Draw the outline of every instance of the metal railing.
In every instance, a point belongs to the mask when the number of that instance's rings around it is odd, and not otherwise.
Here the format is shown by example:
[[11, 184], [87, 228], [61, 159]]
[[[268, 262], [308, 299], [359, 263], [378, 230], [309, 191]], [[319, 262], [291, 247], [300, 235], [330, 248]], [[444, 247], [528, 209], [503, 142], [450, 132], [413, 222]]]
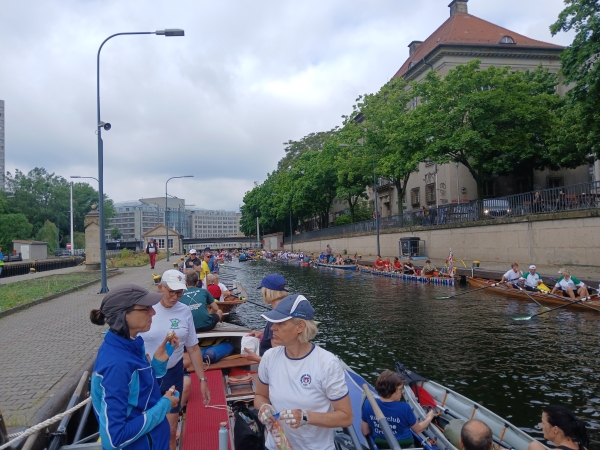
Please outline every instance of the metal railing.
[[5, 278], [13, 276], [24, 275], [31, 273], [31, 268], [35, 269], [35, 272], [40, 272], [66, 268], [76, 266], [80, 264], [84, 261], [84, 257], [76, 256], [70, 258], [46, 260], [32, 261], [14, 264], [5, 265], [0, 276], [1, 278]]
[[[540, 190], [505, 197], [471, 201], [458, 204], [449, 204], [406, 212], [401, 215], [396, 215], [380, 218], [379, 223], [380, 230], [395, 228], [418, 226], [447, 225], [484, 220], [559, 212], [600, 208], [600, 183], [599, 181]], [[295, 240], [306, 240], [324, 237], [341, 236], [357, 233], [374, 233], [376, 229], [375, 219], [360, 222], [301, 233], [294, 236]], [[283, 243], [289, 243], [290, 239], [287, 235]]]

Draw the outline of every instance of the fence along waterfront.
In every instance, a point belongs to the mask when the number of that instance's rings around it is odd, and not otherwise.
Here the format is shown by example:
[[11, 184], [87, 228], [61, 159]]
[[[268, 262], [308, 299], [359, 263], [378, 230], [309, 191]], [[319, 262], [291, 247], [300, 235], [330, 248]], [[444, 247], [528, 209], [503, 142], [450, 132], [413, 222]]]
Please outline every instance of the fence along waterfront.
[[[600, 207], [600, 181], [591, 182], [534, 191], [510, 196], [465, 202], [458, 204], [454, 203], [426, 209], [407, 212], [401, 215], [395, 215], [379, 218], [379, 226], [380, 230], [392, 228], [454, 224], [507, 217], [515, 217], [551, 213], [555, 212], [596, 209]], [[376, 231], [375, 219], [345, 225], [300, 233], [294, 237], [300, 240], [304, 240], [358, 233], [368, 233]], [[287, 235], [283, 243], [289, 243], [290, 239]]]

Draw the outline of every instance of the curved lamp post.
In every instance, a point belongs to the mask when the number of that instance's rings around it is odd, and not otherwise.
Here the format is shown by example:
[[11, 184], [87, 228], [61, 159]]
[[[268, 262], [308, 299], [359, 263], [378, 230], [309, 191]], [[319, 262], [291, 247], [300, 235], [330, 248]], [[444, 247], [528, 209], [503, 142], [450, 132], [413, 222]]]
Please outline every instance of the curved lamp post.
[[188, 175], [184, 176], [178, 176], [172, 177], [167, 180], [165, 184], [165, 217], [166, 239], [166, 243], [165, 241], [167, 256], [167, 261], [170, 261], [170, 257], [168, 237], [168, 229], [169, 229], [167, 221], [168, 199], [168, 183], [171, 179], [182, 178], [188, 178], [195, 177], [192, 175]]
[[117, 33], [110, 36], [103, 41], [98, 50], [97, 57], [97, 120], [96, 124], [97, 128], [98, 144], [98, 169], [99, 213], [100, 235], [101, 283], [101, 287], [99, 293], [106, 293], [109, 291], [106, 278], [106, 257], [105, 253], [106, 245], [106, 241], [104, 225], [104, 202], [103, 179], [103, 142], [101, 136], [101, 130], [104, 128], [107, 132], [111, 127], [110, 123], [101, 122], [100, 111], [100, 55], [102, 48], [107, 41], [114, 37], [124, 35], [135, 35], [150, 34], [161, 35], [167, 37], [184, 36], [184, 30], [180, 29], [166, 29], [152, 32], [127, 32]]

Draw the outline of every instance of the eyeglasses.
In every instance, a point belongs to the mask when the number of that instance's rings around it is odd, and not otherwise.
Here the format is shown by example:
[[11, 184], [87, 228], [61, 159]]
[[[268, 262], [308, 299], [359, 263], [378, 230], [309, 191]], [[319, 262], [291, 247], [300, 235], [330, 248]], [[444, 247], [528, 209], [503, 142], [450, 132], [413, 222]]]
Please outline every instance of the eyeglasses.
[[151, 306], [142, 306], [138, 308], [133, 307], [135, 308], [130, 309], [130, 313], [132, 311], [140, 311], [145, 312], [149, 312], [154, 308]]
[[397, 390], [403, 391], [404, 390], [404, 386], [402, 385], [403, 386], [399, 386], [398, 385]]
[[182, 290], [178, 290], [176, 291], [168, 289], [170, 288], [165, 288], [169, 296], [174, 297], [179, 297], [183, 295], [184, 291]]

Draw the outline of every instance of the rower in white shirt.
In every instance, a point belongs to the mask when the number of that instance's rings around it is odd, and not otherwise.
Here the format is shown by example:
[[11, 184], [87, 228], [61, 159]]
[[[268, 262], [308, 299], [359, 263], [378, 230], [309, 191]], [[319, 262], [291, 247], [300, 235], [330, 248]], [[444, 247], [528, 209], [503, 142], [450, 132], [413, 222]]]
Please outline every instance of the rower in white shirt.
[[543, 283], [543, 281], [539, 274], [535, 271], [537, 270], [535, 265], [529, 265], [529, 272], [524, 273], [519, 279], [518, 281], [523, 281], [525, 282], [524, 286], [527, 291], [531, 291], [538, 292], [538, 286]]
[[514, 287], [517, 288], [517, 286], [512, 284], [516, 282], [523, 276], [523, 273], [519, 268], [518, 264], [516, 262], [512, 264], [511, 269], [504, 274], [501, 280], [501, 284], [507, 282]]

